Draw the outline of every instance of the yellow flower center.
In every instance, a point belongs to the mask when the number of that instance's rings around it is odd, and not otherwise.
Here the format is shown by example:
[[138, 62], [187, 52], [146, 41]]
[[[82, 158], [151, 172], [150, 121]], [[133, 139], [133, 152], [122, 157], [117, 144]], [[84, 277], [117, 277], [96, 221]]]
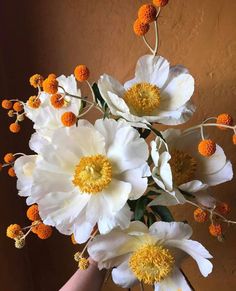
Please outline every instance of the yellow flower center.
[[134, 85], [128, 90], [127, 90], [123, 97], [124, 100], [131, 110], [133, 110], [136, 115], [140, 116], [144, 116], [151, 115], [154, 110], [159, 106], [160, 102], [160, 90], [157, 86], [149, 84], [150, 83], [138, 83]]
[[129, 260], [129, 266], [130, 268], [138, 279], [146, 284], [152, 285], [156, 282], [159, 282], [167, 277], [171, 272], [173, 268], [174, 264], [174, 258], [168, 249], [162, 247], [162, 246], [150, 244], [146, 244], [136, 251], [132, 255]]
[[169, 161], [171, 167], [173, 178], [174, 183], [178, 186], [182, 184], [186, 183], [192, 180], [193, 180], [197, 167], [197, 163], [195, 159], [193, 157], [186, 153], [182, 151], [175, 149], [171, 151], [171, 158], [170, 163]]
[[105, 156], [98, 154], [99, 155], [86, 156], [81, 158], [79, 163], [76, 167], [73, 181], [74, 185], [79, 187], [81, 191], [86, 193], [95, 194], [101, 191], [108, 186], [111, 181], [112, 177], [112, 167], [110, 161]]

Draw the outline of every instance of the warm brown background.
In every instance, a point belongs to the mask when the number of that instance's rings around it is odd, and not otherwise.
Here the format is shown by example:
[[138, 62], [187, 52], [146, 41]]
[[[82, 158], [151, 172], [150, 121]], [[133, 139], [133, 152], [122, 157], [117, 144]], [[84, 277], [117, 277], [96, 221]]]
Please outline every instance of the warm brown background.
[[[26, 98], [34, 93], [28, 84], [28, 77], [37, 71], [44, 75], [53, 72], [57, 74], [70, 74], [78, 63], [86, 63], [90, 68], [92, 73], [91, 80], [97, 80], [100, 74], [106, 72], [124, 81], [131, 77], [137, 59], [147, 51], [141, 40], [134, 36], [131, 25], [136, 17], [137, 8], [145, 1], [137, 0], [49, 0], [26, 1], [0, 0], [0, 7], [0, 82], [1, 98], [11, 97]], [[170, 0], [170, 4], [164, 9], [160, 19], [160, 29], [161, 41], [159, 53], [168, 59], [173, 64], [181, 63], [188, 67], [196, 80], [196, 89], [193, 99], [199, 109], [188, 125], [197, 123], [207, 116], [214, 116], [225, 110], [236, 117], [235, 107], [236, 87], [236, 1], [228, 0]], [[0, 248], [0, 291], [53, 291], [58, 289], [77, 268], [72, 258], [76, 248], [72, 246], [69, 239], [56, 233], [50, 240], [44, 242], [32, 237], [28, 238], [27, 246], [22, 250], [16, 250], [10, 240], [5, 237], [5, 229], [10, 223], [17, 222], [23, 225], [28, 223], [24, 213], [26, 207], [23, 199], [16, 196], [15, 181], [10, 179], [4, 171], [1, 175]], [[175, 218], [181, 220], [188, 218], [195, 230], [194, 237], [205, 245], [214, 255], [214, 272], [206, 279], [201, 276], [195, 264], [190, 258], [185, 264], [184, 268], [190, 280], [197, 291], [213, 291], [217, 290], [232, 291], [236, 289], [236, 254], [235, 249], [236, 227], [231, 227], [227, 233], [225, 242], [221, 244], [207, 234], [207, 226], [197, 225], [192, 221], [192, 208], [184, 206], [175, 210]], [[26, 122], [22, 132], [16, 136], [11, 135], [7, 129], [9, 122], [5, 112], [1, 110], [0, 120], [1, 146], [1, 156], [10, 151], [18, 151], [29, 152], [27, 143], [32, 132], [31, 124]], [[216, 187], [212, 190], [216, 196], [230, 203], [233, 209], [231, 217], [236, 219], [235, 181]], [[235, 166], [236, 159], [235, 149], [231, 141], [231, 134], [227, 132], [220, 132], [214, 135], [223, 147]], [[111, 284], [103, 290], [122, 290]]]

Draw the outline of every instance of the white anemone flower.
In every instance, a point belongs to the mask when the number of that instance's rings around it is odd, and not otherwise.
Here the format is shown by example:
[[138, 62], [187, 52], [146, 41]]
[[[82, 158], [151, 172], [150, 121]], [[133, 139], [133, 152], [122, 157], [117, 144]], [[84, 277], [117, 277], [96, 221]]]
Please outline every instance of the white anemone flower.
[[155, 182], [162, 190], [162, 194], [152, 201], [150, 205], [172, 205], [185, 202], [184, 196], [181, 194], [180, 190], [192, 194], [206, 189], [210, 186], [214, 186], [223, 183], [232, 179], [233, 175], [232, 164], [227, 159], [222, 148], [218, 145], [216, 145], [216, 151], [211, 157], [203, 157], [198, 151], [198, 145], [201, 140], [200, 134], [197, 130], [182, 134], [180, 130], [173, 129], [169, 129], [161, 133], [166, 142], [166, 144], [160, 137], [156, 137], [156, 141], [152, 141], [151, 144], [152, 149], [151, 153], [154, 164], [152, 175]]
[[141, 124], [156, 122], [168, 125], [175, 125], [184, 123], [191, 117], [195, 109], [193, 105], [189, 101], [194, 91], [194, 79], [189, 73], [187, 69], [179, 65], [170, 67], [169, 61], [160, 56], [145, 55], [138, 60], [135, 73], [135, 78], [125, 83], [124, 86], [110, 76], [105, 74], [101, 76], [98, 82], [98, 86], [102, 96], [107, 103], [110, 110], [113, 115], [122, 117], [126, 120], [132, 123], [137, 123], [141, 128]]
[[190, 226], [181, 222], [156, 222], [148, 229], [146, 225], [136, 221], [131, 223], [128, 229], [124, 230], [117, 228], [105, 235], [97, 235], [88, 247], [88, 252], [92, 259], [98, 262], [99, 269], [108, 269], [113, 268], [112, 273], [113, 281], [124, 288], [129, 288], [136, 284], [140, 281], [146, 284], [154, 285], [155, 291], [175, 291], [179, 290], [186, 291], [192, 291], [179, 268], [186, 254], [190, 255], [197, 263], [201, 273], [205, 277], [212, 272], [212, 264], [208, 259], [212, 258], [209, 252], [198, 242], [191, 240], [192, 230]]
[[[125, 122], [107, 119], [103, 120], [97, 120], [94, 126], [84, 120], [78, 121], [78, 127], [63, 128], [55, 130], [50, 142], [37, 134], [33, 135], [30, 145], [33, 150], [37, 152], [37, 158], [24, 156], [17, 159], [15, 163], [15, 169], [18, 180], [18, 189], [22, 195], [25, 186], [28, 191], [23, 196], [28, 196], [27, 204], [38, 203], [40, 215], [45, 224], [54, 226], [61, 232], [65, 234], [74, 233], [76, 240], [81, 243], [87, 241], [96, 223], [101, 233], [106, 233], [119, 224], [123, 229], [129, 225], [132, 213], [127, 205], [127, 199], [138, 199], [145, 191], [147, 187], [147, 176], [151, 174], [146, 161], [149, 154], [147, 145], [144, 139], [140, 138], [138, 131]], [[32, 172], [25, 171], [30, 158], [34, 166], [31, 166]]]
[[[34, 128], [43, 136], [50, 138], [52, 134], [55, 129], [63, 127], [61, 120], [62, 114], [69, 111], [74, 113], [77, 117], [81, 108], [81, 100], [77, 98], [73, 98], [65, 95], [64, 101], [65, 100], [63, 108], [57, 109], [53, 107], [50, 101], [50, 97], [51, 95], [43, 91], [42, 90], [39, 97], [41, 104], [39, 108], [33, 109], [26, 103], [24, 107], [25, 112], [27, 117], [32, 120], [34, 124]], [[81, 93], [77, 86], [76, 80], [74, 75], [66, 76], [63, 75], [59, 77], [58, 76], [57, 80], [60, 86], [64, 88], [67, 93], [77, 96], [81, 97]], [[65, 94], [61, 87], [57, 90], [59, 94]]]

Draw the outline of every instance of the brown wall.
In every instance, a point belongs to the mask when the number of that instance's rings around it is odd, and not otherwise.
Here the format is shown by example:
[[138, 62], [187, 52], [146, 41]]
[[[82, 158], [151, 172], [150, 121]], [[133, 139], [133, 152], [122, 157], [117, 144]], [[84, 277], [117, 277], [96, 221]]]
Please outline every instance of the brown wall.
[[[85, 63], [90, 67], [93, 80], [97, 80], [100, 74], [106, 72], [123, 81], [131, 77], [137, 58], [147, 52], [141, 40], [133, 35], [132, 26], [138, 6], [145, 1], [138, 0], [89, 0], [45, 0], [29, 1], [1, 0], [0, 5], [0, 83], [1, 97], [16, 97], [25, 99], [33, 93], [28, 84], [28, 77], [37, 71], [44, 75], [53, 72], [57, 74], [70, 74], [77, 63]], [[236, 86], [236, 1], [228, 0], [170, 0], [170, 4], [164, 9], [160, 19], [160, 53], [174, 64], [181, 63], [188, 67], [196, 80], [196, 90], [193, 98], [198, 108], [196, 114], [187, 125], [198, 123], [207, 116], [214, 116], [224, 111], [236, 116], [235, 108]], [[76, 269], [72, 254], [77, 251], [68, 238], [55, 233], [52, 239], [44, 242], [31, 237], [23, 250], [16, 250], [9, 239], [5, 238], [5, 228], [11, 223], [16, 222], [26, 224], [24, 199], [17, 197], [14, 182], [3, 172], [0, 177], [1, 182], [0, 241], [0, 291], [53, 291], [58, 289]], [[188, 219], [195, 228], [194, 238], [203, 243], [214, 255], [214, 272], [208, 279], [202, 278], [194, 262], [189, 259], [185, 264], [185, 271], [197, 291], [210, 291], [219, 290], [230, 291], [235, 290], [236, 281], [235, 276], [236, 257], [235, 246], [236, 230], [233, 226], [227, 233], [225, 243], [220, 243], [208, 235], [207, 226], [197, 225], [192, 221], [192, 208], [184, 206], [174, 210], [176, 220]], [[2, 109], [0, 116], [1, 156], [10, 151], [20, 151], [29, 152], [27, 143], [32, 132], [31, 124], [26, 122], [22, 132], [16, 136], [12, 136], [7, 129], [9, 121]], [[214, 194], [223, 200], [229, 202], [232, 208], [232, 218], [236, 218], [235, 181], [213, 188]], [[213, 131], [215, 136], [233, 162], [235, 168], [236, 157], [229, 133]], [[110, 285], [103, 290], [121, 290]]]

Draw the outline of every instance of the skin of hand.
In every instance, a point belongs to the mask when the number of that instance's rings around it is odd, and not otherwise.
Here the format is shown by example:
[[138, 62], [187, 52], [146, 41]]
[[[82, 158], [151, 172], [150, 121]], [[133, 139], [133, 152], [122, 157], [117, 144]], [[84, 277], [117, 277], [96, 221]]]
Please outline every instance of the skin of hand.
[[88, 269], [84, 270], [82, 270], [78, 269], [75, 273], [69, 280], [59, 291], [100, 291], [102, 287], [106, 273], [106, 270], [102, 270], [100, 271], [97, 267], [97, 263], [90, 258], [89, 259], [89, 264], [90, 262]]

